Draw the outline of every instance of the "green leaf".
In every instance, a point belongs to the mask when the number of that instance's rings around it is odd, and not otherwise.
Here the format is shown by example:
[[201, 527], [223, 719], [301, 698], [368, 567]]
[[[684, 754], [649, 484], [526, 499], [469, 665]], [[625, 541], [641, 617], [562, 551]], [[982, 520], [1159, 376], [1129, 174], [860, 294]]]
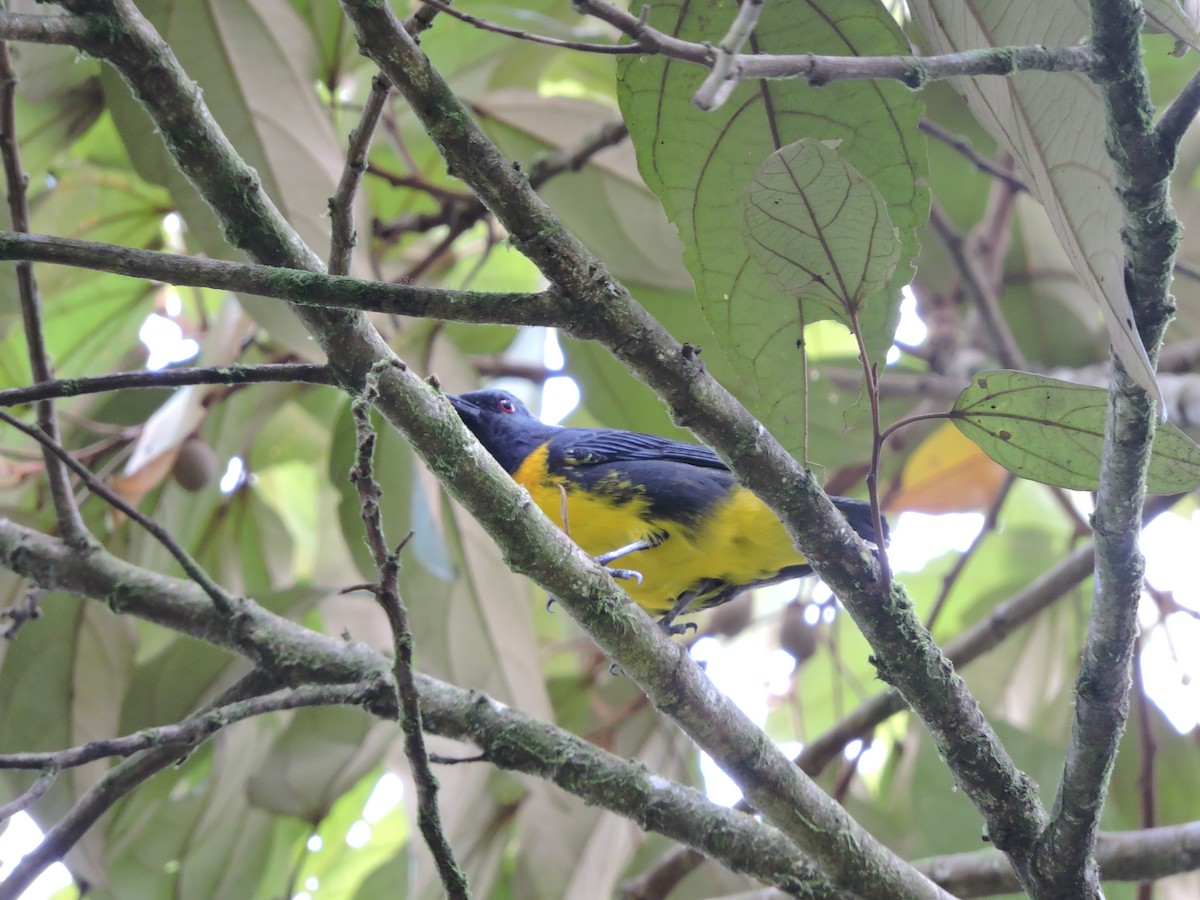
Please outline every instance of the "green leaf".
[[[404, 859], [403, 846], [409, 837], [409, 828], [404, 804], [399, 803], [380, 817], [369, 822], [363, 817], [366, 805], [380, 781], [380, 771], [376, 770], [367, 774], [349, 791], [339, 798], [316, 832], [321, 841], [319, 849], [308, 851], [295, 884], [306, 885], [309, 878], [315, 878], [318, 885], [317, 896], [352, 898], [370, 875], [394, 858]], [[366, 842], [352, 845], [346, 840], [356, 825], [361, 832], [365, 830]]]
[[[122, 699], [131, 674], [134, 636], [130, 619], [116, 615], [99, 604], [56, 592], [41, 597], [42, 618], [29, 624], [9, 645], [0, 670], [0, 747], [4, 752], [56, 750], [116, 734]], [[109, 768], [104, 760], [64, 771], [49, 793], [29, 810], [44, 831], [56, 822], [84, 792], [94, 786]], [[90, 880], [105, 879], [105, 836], [97, 830], [87, 833], [76, 849], [75, 870]], [[14, 796], [31, 784], [26, 773], [5, 773], [0, 797]]]
[[[667, 220], [657, 199], [651, 194], [639, 174], [633, 147], [626, 141], [597, 153], [582, 169], [550, 180], [538, 191], [573, 232], [604, 261], [616, 278], [660, 289], [692, 289], [692, 279], [682, 263], [682, 251], [675, 229]], [[596, 134], [599, 124], [617, 119], [614, 110], [592, 100], [568, 97], [543, 97], [534, 92], [511, 89], [488, 94], [477, 103], [485, 129], [509, 157], [527, 162], [554, 152], [575, 148]]]
[[[871, 358], [879, 360], [891, 343], [898, 315], [899, 289], [910, 280], [917, 242], [914, 230], [928, 216], [928, 191], [917, 183], [926, 173], [924, 139], [916, 132], [923, 101], [899, 83], [840, 81], [815, 90], [799, 80], [743, 82], [719, 110], [707, 114], [695, 108], [690, 99], [704, 77], [699, 67], [658, 57], [625, 57], [619, 67], [619, 100], [634, 142], [642, 175], [678, 229], [703, 313], [743, 384], [738, 396], [795, 456], [804, 456], [806, 388], [798, 342], [803, 338], [805, 321], [753, 259], [741, 238], [743, 192], [767, 156], [798, 139], [841, 140], [840, 154], [879, 189], [901, 240], [900, 259], [884, 302], [871, 305], [861, 323]], [[847, 55], [908, 53], [908, 42], [877, 0], [785, 0], [765, 5], [752, 49], [765, 53], [809, 52]], [[715, 1], [684, 3], [676, 1], [653, 4], [648, 24], [689, 41], [717, 41], [727, 30], [737, 5]]]
[[258, 884], [285, 884], [294, 855], [279, 851], [300, 843], [307, 828], [296, 819], [274, 817], [246, 803], [246, 779], [256, 766], [264, 765], [279, 727], [273, 717], [238, 723], [188, 757], [181, 767], [168, 767], [119, 803], [104, 824], [113, 892], [92, 892], [100, 898], [132, 896], [168, 896], [188, 900], [210, 897], [255, 897]]
[[[522, 847], [512, 879], [516, 897], [549, 897], [580, 898], [615, 895], [619, 881], [644, 839], [634, 822], [600, 808], [584, 805], [578, 798], [566, 796], [553, 784], [538, 781], [528, 790], [517, 816], [518, 845]], [[608, 679], [608, 683], [593, 684], [575, 681], [581, 689], [568, 702], [568, 708], [556, 707], [556, 718], [563, 726], [591, 736], [621, 758], [635, 759], [660, 776], [683, 781], [694, 759], [694, 750], [681, 733], [646, 706], [633, 715], [613, 717], [610, 710], [629, 709], [627, 704], [638, 703], [639, 691], [625, 679]]]
[[745, 194], [745, 242], [762, 271], [787, 295], [809, 301], [802, 316], [806, 322], [833, 317], [852, 328], [866, 298], [884, 288], [895, 271], [901, 249], [881, 193], [833, 149], [812, 139], [803, 139], [774, 152], [759, 169]]
[[94, 124], [103, 111], [103, 98], [99, 83], [100, 60], [82, 60], [75, 48], [24, 43], [13, 47], [12, 59], [17, 78], [16, 113], [21, 163], [33, 185], [41, 181], [47, 169], [63, 158], [65, 151]]
[[[998, 370], [978, 374], [957, 399], [950, 417], [957, 427], [996, 462], [1023, 478], [1069, 489], [1094, 490], [1098, 487], [1107, 407], [1107, 391], [1022, 372]], [[1157, 428], [1147, 479], [1148, 493], [1181, 493], [1200, 486], [1200, 447], [1175, 426], [1167, 424]]]
[[393, 740], [399, 739], [401, 733], [395, 724], [377, 719], [361, 709], [347, 706], [330, 706], [297, 710], [286, 728], [274, 742], [258, 770], [249, 776], [246, 786], [250, 803], [272, 812], [296, 816], [310, 823], [320, 822], [332, 809], [336, 801], [377, 765]]

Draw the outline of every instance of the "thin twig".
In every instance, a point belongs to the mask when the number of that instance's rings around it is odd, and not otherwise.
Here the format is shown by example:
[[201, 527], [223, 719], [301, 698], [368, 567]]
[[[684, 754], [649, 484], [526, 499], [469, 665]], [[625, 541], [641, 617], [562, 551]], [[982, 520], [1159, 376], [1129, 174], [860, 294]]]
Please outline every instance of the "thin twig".
[[236, 722], [274, 712], [316, 706], [343, 705], [360, 705], [368, 701], [382, 687], [378, 681], [362, 681], [343, 685], [314, 684], [254, 697], [198, 712], [174, 724], [148, 728], [127, 736], [93, 741], [83, 745], [58, 751], [0, 754], [0, 770], [45, 769], [59, 771], [84, 765], [95, 760], [114, 757], [127, 757], [148, 749], [170, 746], [195, 748], [222, 728]]
[[95, 36], [92, 23], [80, 17], [56, 15], [40, 15], [0, 12], [0, 40], [56, 45], [68, 45], [83, 50], [93, 46]]
[[[103, 814], [151, 776], [179, 759], [182, 753], [177, 745], [152, 748], [137, 756], [126, 759], [112, 768], [102, 779], [79, 798], [65, 816], [48, 830], [40, 844], [24, 857], [0, 885], [0, 900], [16, 900], [49, 865], [62, 859]], [[277, 687], [274, 677], [256, 669], [243, 677], [204, 708], [210, 710]]]
[[17, 813], [25, 810], [38, 801], [50, 788], [54, 783], [60, 770], [51, 766], [45, 768], [29, 788], [19, 796], [0, 807], [0, 823], [2, 823]]
[[953, 149], [963, 156], [981, 171], [1004, 182], [1015, 192], [1028, 192], [1028, 187], [1013, 169], [1000, 166], [974, 149], [968, 140], [951, 133], [938, 124], [925, 117], [921, 117], [918, 124], [919, 131], [935, 138]]
[[949, 217], [935, 199], [931, 204], [930, 223], [954, 262], [967, 293], [983, 320], [986, 332], [993, 342], [998, 358], [1006, 368], [1027, 369], [1024, 357], [1000, 311], [996, 292], [985, 275], [980, 269], [969, 241], [960, 236]]
[[332, 224], [331, 245], [328, 272], [334, 275], [347, 275], [350, 268], [352, 253], [357, 241], [357, 235], [354, 223], [354, 200], [367, 165], [370, 146], [391, 89], [387, 77], [377, 73], [372, 80], [372, 87], [358, 122], [350, 134], [346, 160], [340, 180], [334, 195], [329, 201]]
[[1185, 86], [1175, 98], [1161, 116], [1154, 131], [1156, 142], [1167, 153], [1174, 155], [1183, 137], [1200, 111], [1200, 69], [1191, 76]]
[[583, 139], [578, 146], [553, 152], [537, 159], [530, 165], [527, 171], [530, 184], [535, 189], [542, 187], [548, 180], [560, 174], [580, 171], [598, 153], [608, 148], [622, 143], [629, 135], [627, 124], [619, 120], [601, 126], [596, 132]]
[[430, 6], [422, 5], [403, 23], [404, 30], [414, 38], [418, 37], [432, 26], [434, 21], [440, 10]]
[[987, 535], [995, 529], [1000, 511], [1016, 480], [1016, 476], [1007, 472], [1005, 479], [987, 512], [982, 526], [968, 548], [960, 554], [951, 569], [943, 579], [942, 587], [925, 623], [926, 628], [932, 633], [936, 622], [951, 592], [968, 563], [982, 544]]
[[351, 405], [357, 436], [357, 457], [349, 476], [358, 493], [367, 542], [381, 577], [374, 589], [376, 598], [386, 614], [392, 631], [394, 651], [393, 672], [400, 723], [405, 736], [405, 749], [418, 793], [418, 825], [433, 856], [448, 897], [469, 899], [469, 886], [445, 834], [438, 805], [438, 782], [432, 770], [424, 739], [421, 707], [413, 667], [414, 643], [407, 612], [399, 588], [399, 554], [412, 535], [411, 531], [394, 551], [389, 548], [384, 534], [380, 505], [382, 490], [373, 476], [372, 465], [376, 434], [370, 420], [371, 406], [377, 394], [380, 369], [375, 369], [368, 378], [365, 390]]
[[378, 178], [395, 187], [406, 188], [422, 192], [442, 204], [452, 202], [467, 205], [474, 201], [474, 196], [468, 193], [451, 190], [431, 182], [421, 175], [405, 175], [390, 171], [372, 162], [367, 162], [366, 173]]
[[[375, 235], [385, 242], [393, 242], [403, 235], [416, 232], [425, 232], [444, 227], [448, 228], [448, 233], [411, 269], [396, 282], [408, 284], [421, 277], [460, 236], [489, 215], [486, 206], [476, 198], [455, 195], [444, 199], [440, 211], [404, 217], [394, 222], [377, 225]], [[598, 153], [625, 140], [628, 136], [628, 129], [623, 121], [616, 121], [603, 126], [575, 147], [552, 152], [535, 160], [528, 168], [526, 173], [530, 186], [536, 190], [561, 173], [580, 171]], [[477, 114], [486, 118], [486, 110], [476, 110]], [[431, 188], [419, 187], [432, 193]]]
[[78, 462], [63, 447], [36, 428], [26, 425], [6, 412], [0, 411], [0, 420], [25, 434], [36, 441], [82, 480], [92, 493], [100, 497], [148, 531], [176, 560], [187, 574], [212, 600], [217, 609], [224, 614], [232, 616], [236, 614], [238, 601], [219, 586], [173, 537], [168, 531], [121, 498], [99, 480], [89, 469]]
[[743, 46], [752, 36], [764, 4], [764, 0], [744, 0], [739, 7], [736, 15], [725, 36], [716, 46], [716, 53], [709, 73], [692, 98], [696, 107], [704, 111], [710, 111], [722, 105], [740, 81], [735, 62]]
[[637, 44], [592, 43], [564, 40], [536, 34], [510, 27], [462, 12], [442, 0], [419, 0], [422, 4], [451, 16], [473, 26], [482, 31], [494, 33], [521, 40], [560, 48], [600, 54], [617, 55], [641, 54], [646, 50]]
[[205, 384], [239, 385], [257, 383], [285, 383], [294, 382], [323, 385], [334, 384], [333, 377], [327, 366], [314, 364], [264, 364], [257, 365], [129, 371], [100, 376], [54, 381], [0, 391], [0, 407], [14, 406], [48, 398], [62, 398], [132, 389], [150, 389]]
[[[1184, 261], [1176, 259], [1174, 265], [1174, 273], [1193, 280], [1200, 281], [1200, 268]], [[1200, 74], [1200, 69], [1197, 73]]]
[[26, 622], [41, 618], [40, 600], [47, 592], [41, 588], [31, 584], [21, 592], [21, 598], [6, 608], [0, 610], [0, 622], [7, 622], [0, 629], [0, 638], [13, 639]]
[[892, 577], [884, 535], [878, 476], [884, 437], [880, 420], [878, 365], [870, 359], [854, 303], [847, 303], [846, 308], [850, 319], [851, 327], [859, 348], [859, 356], [864, 374], [864, 382], [871, 413], [872, 433], [872, 449], [870, 465], [866, 480], [871, 508], [873, 530], [875, 534], [880, 571], [880, 599], [887, 598], [891, 590]]
[[30, 260], [86, 268], [177, 285], [228, 290], [281, 299], [300, 306], [329, 307], [481, 323], [544, 325], [561, 327], [569, 325], [559, 311], [559, 292], [550, 289], [536, 294], [452, 291], [418, 286], [389, 284], [290, 268], [191, 257], [66, 238], [0, 231], [0, 260]]
[[82, 837], [108, 809], [153, 775], [175, 762], [181, 756], [177, 747], [165, 747], [148, 751], [141, 755], [123, 761], [110, 770], [97, 784], [82, 795], [68, 814], [46, 832], [41, 842], [28, 854], [23, 857], [4, 882], [0, 883], [0, 900], [16, 900], [48, 866], [61, 859]]
[[[921, 57], [847, 57], [806, 55], [737, 54], [722, 65], [730, 71], [723, 83], [766, 78], [803, 78], [815, 86], [846, 79], [874, 79], [897, 80], [916, 90], [931, 81], [954, 77], [987, 75], [1008, 76], [1020, 71], [1092, 71], [1098, 63], [1098, 55], [1089, 45], [1066, 47], [1048, 47], [1040, 46], [992, 48]], [[719, 55], [711, 44], [685, 41], [651, 27], [644, 19], [601, 0], [576, 0], [574, 9], [611, 24], [632, 40], [642, 51], [713, 68]], [[726, 98], [730, 91], [724, 90], [720, 99]]]
[[[27, 195], [27, 178], [20, 161], [15, 118], [15, 98], [16, 78], [6, 43], [0, 41], [0, 150], [7, 187], [8, 204], [13, 231], [28, 233], [30, 229]], [[54, 378], [43, 329], [42, 302], [31, 262], [23, 261], [16, 264], [15, 271], [30, 366], [34, 382], [48, 382]], [[49, 450], [43, 449], [47, 479], [60, 531], [67, 542], [81, 550], [93, 542], [75, 502], [67, 470]], [[59, 431], [53, 403], [46, 399], [36, 404], [36, 416], [39, 427], [55, 443], [59, 442]]]

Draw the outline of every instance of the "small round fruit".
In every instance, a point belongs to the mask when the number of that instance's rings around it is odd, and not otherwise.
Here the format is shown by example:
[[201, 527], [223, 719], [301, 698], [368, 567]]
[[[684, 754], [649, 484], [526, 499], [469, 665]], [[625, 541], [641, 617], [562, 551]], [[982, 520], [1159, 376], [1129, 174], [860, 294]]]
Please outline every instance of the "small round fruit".
[[218, 460], [213, 450], [201, 438], [193, 437], [185, 441], [179, 451], [172, 470], [173, 477], [182, 488], [190, 492], [197, 492], [209, 485], [218, 475]]

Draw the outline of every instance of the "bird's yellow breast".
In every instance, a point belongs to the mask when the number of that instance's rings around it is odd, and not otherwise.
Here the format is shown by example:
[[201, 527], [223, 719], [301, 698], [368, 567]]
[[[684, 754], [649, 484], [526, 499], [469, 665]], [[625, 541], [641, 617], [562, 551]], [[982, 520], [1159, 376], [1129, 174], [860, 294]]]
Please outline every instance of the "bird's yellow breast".
[[[795, 548], [779, 520], [754, 494], [735, 483], [698, 523], [686, 524], [650, 514], [651, 504], [637, 485], [621, 483], [615, 475], [612, 484], [588, 491], [564, 476], [547, 472], [547, 448], [544, 444], [528, 456], [512, 477], [527, 489], [536, 505], [586, 552], [595, 556], [662, 533], [667, 537], [651, 549], [634, 552], [614, 562], [614, 566], [635, 570], [643, 576], [642, 583], [627, 579], [620, 582], [631, 598], [654, 615], [668, 612], [679, 596], [710, 580], [743, 585], [768, 578], [788, 567], [802, 565], [806, 560]], [[704, 606], [704, 596], [699, 597], [697, 606]]]

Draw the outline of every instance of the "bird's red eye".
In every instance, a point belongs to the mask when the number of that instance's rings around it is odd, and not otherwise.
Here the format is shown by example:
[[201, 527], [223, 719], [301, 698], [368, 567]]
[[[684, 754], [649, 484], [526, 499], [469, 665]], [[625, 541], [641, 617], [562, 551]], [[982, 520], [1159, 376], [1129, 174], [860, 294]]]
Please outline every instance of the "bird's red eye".
[[498, 405], [500, 410], [505, 413], [516, 413], [516, 406], [510, 399], [505, 398], [498, 401]]

